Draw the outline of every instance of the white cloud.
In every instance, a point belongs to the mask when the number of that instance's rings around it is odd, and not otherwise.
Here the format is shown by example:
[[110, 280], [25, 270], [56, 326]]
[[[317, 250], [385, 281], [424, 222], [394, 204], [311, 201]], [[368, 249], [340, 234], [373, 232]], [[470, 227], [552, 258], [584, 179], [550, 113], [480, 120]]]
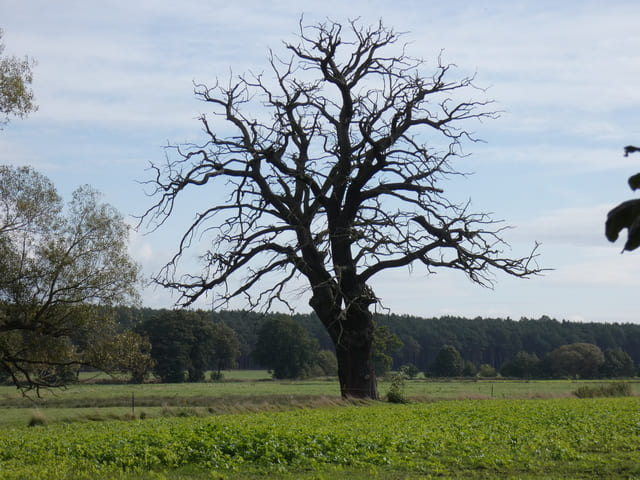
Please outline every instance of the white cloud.
[[576, 263], [563, 265], [549, 275], [549, 282], [558, 285], [567, 287], [588, 286], [599, 287], [604, 289], [627, 288], [635, 288], [638, 284], [638, 271], [637, 266], [640, 261], [637, 254], [629, 253], [622, 255], [610, 249], [589, 249]]
[[610, 204], [582, 207], [560, 208], [542, 215], [532, 220], [517, 223], [514, 231], [510, 235], [515, 238], [522, 239], [535, 239], [547, 246], [568, 246], [576, 248], [587, 246], [601, 246], [607, 243], [604, 237], [604, 222], [607, 212], [612, 208]]

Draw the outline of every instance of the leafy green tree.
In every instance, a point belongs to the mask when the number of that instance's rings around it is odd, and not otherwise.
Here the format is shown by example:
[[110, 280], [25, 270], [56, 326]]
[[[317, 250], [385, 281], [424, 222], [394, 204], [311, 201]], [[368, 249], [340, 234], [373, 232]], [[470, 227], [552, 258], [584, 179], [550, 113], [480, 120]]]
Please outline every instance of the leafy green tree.
[[209, 314], [214, 323], [223, 322], [227, 325], [232, 327], [240, 343], [240, 354], [237, 359], [238, 367], [242, 369], [254, 369], [259, 367], [253, 359], [253, 352], [257, 339], [257, 334], [259, 327], [265, 319], [264, 315], [251, 311], [231, 310], [219, 310]]
[[431, 376], [440, 377], [457, 377], [462, 375], [464, 367], [464, 362], [458, 350], [453, 345], [444, 345], [438, 353], [428, 372]]
[[389, 327], [377, 325], [374, 331], [373, 352], [372, 356], [375, 367], [376, 375], [381, 376], [386, 374], [391, 370], [393, 363], [392, 354], [402, 348], [403, 344], [402, 342], [396, 334], [392, 333]]
[[410, 334], [405, 332], [401, 333], [396, 332], [398, 335], [403, 345], [400, 351], [393, 355], [395, 363], [396, 360], [400, 364], [411, 364], [416, 365], [420, 360], [421, 344]]
[[486, 364], [482, 364], [478, 369], [477, 375], [480, 377], [495, 377], [497, 374], [496, 369], [491, 366], [492, 365]]
[[592, 344], [580, 342], [562, 346], [553, 351], [550, 355], [551, 369], [555, 377], [597, 378], [600, 373], [600, 368], [604, 362], [604, 355], [600, 348]]
[[633, 361], [629, 355], [620, 348], [614, 349], [606, 349], [604, 352], [604, 361], [600, 368], [601, 374], [606, 377], [612, 378], [621, 377], [630, 377], [634, 375], [634, 366]]
[[157, 315], [146, 320], [139, 328], [140, 333], [146, 336], [151, 344], [151, 355], [155, 363], [154, 371], [164, 383], [180, 383], [185, 381], [196, 382], [205, 380], [205, 373], [215, 357], [215, 337], [216, 329], [211, 321], [202, 317], [198, 312], [179, 310], [168, 311], [164, 310]]
[[462, 373], [463, 376], [468, 377], [474, 377], [478, 374], [478, 369], [476, 365], [471, 361], [470, 360], [466, 360], [465, 362], [464, 360], [464, 367]]
[[408, 363], [400, 367], [399, 371], [405, 375], [408, 379], [414, 379], [420, 372], [420, 371], [417, 366], [412, 363]]
[[217, 378], [221, 378], [221, 370], [235, 367], [237, 358], [240, 354], [240, 342], [235, 331], [223, 322], [213, 324], [212, 341], [213, 350], [211, 354], [211, 358], [213, 365], [217, 372]]
[[332, 351], [328, 350], [322, 350], [318, 352], [317, 360], [317, 364], [324, 375], [329, 376], [333, 376], [337, 375], [338, 370], [337, 359], [335, 355]]
[[292, 379], [304, 377], [316, 361], [318, 350], [317, 342], [310, 338], [306, 330], [288, 317], [283, 315], [277, 315], [263, 323], [258, 333], [257, 341], [253, 355], [256, 362], [272, 371], [275, 378], [280, 379]]
[[[191, 321], [187, 322], [189, 343], [189, 358], [187, 371], [189, 382], [200, 382], [204, 381], [206, 372], [214, 362], [217, 329], [211, 321], [202, 317], [195, 313]], [[218, 358], [222, 359], [222, 355]]]
[[96, 365], [105, 365], [107, 371], [114, 372], [125, 372], [131, 374], [131, 383], [143, 383], [145, 379], [149, 376], [154, 365], [151, 355], [151, 345], [148, 340], [132, 330], [126, 330], [118, 334], [114, 331], [112, 335], [113, 340], [109, 342], [105, 342], [95, 346], [92, 350], [93, 357], [90, 363]]
[[119, 338], [113, 309], [103, 308], [121, 304], [134, 304], [138, 299], [139, 268], [127, 253], [128, 227], [121, 216], [112, 206], [100, 202], [100, 195], [89, 186], [77, 188], [66, 208], [51, 182], [47, 178], [28, 167], [0, 166], [0, 363], [15, 384], [25, 388], [63, 385], [68, 380], [54, 373], [87, 365], [107, 370], [124, 363], [108, 353], [120, 349], [118, 355], [124, 355], [122, 348], [126, 344], [130, 353], [144, 357], [142, 339], [132, 336]]
[[4, 30], [0, 29], [0, 128], [4, 125], [9, 122], [10, 116], [23, 117], [32, 112], [38, 109], [34, 102], [34, 96], [30, 86], [33, 80], [32, 71], [35, 62], [27, 57], [20, 59], [14, 56], [9, 57], [1, 55], [4, 53], [5, 46], [2, 40]]
[[539, 360], [537, 356], [521, 350], [513, 359], [504, 363], [501, 368], [501, 374], [506, 377], [529, 378], [536, 376], [538, 368]]
[[[450, 79], [454, 66], [436, 63], [432, 72], [424, 73], [424, 61], [410, 57], [398, 46], [399, 34], [379, 24], [366, 28], [351, 20], [347, 25], [331, 22], [301, 27], [297, 41], [286, 45], [289, 57], [273, 54], [270, 59], [272, 77], [248, 75], [198, 88], [196, 94], [213, 109], [214, 123], [205, 116], [200, 117], [205, 137], [199, 145], [180, 146], [154, 173], [151, 183], [156, 187], [157, 201], [144, 215], [153, 229], [175, 211], [174, 205], [195, 190], [202, 192], [201, 198], [225, 198], [212, 204], [204, 204], [183, 236], [175, 256], [155, 278], [159, 284], [179, 290], [181, 304], [191, 305], [210, 291], [218, 304], [227, 305], [232, 298], [248, 298], [249, 305], [270, 310], [275, 302], [289, 306], [286, 294], [292, 282], [304, 279], [311, 297], [308, 301], [332, 339], [338, 361], [342, 396], [378, 398], [373, 349], [375, 327], [372, 308], [380, 301], [371, 287], [374, 277], [389, 269], [418, 267], [430, 272], [438, 268], [458, 269], [479, 285], [492, 286], [495, 271], [526, 278], [539, 272], [535, 250], [520, 259], [508, 256], [502, 237], [504, 226], [484, 213], [475, 213], [446, 196], [439, 182], [459, 173], [452, 163], [463, 154], [463, 144], [474, 139], [468, 127], [475, 121], [494, 117], [489, 101], [463, 98], [468, 90], [476, 94], [472, 78]], [[211, 235], [199, 274], [176, 275], [176, 264], [188, 255], [189, 245], [199, 232]]]
[[191, 347], [195, 340], [192, 334], [192, 330], [179, 312], [165, 312], [156, 317], [149, 319], [140, 326], [140, 333], [148, 338], [151, 344], [151, 355], [155, 364], [153, 370], [163, 383], [180, 383], [185, 381], [185, 374], [190, 365], [190, 355]]

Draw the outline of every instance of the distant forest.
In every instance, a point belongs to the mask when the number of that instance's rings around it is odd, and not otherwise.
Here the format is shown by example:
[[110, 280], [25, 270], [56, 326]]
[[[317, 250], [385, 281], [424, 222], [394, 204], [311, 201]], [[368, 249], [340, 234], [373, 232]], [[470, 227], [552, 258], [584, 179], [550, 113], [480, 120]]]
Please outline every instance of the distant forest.
[[[447, 316], [438, 318], [422, 318], [413, 316], [389, 314], [376, 316], [376, 324], [386, 326], [402, 341], [402, 347], [391, 354], [394, 368], [410, 363], [425, 371], [445, 344], [456, 348], [464, 360], [472, 362], [476, 365], [488, 364], [497, 370], [506, 362], [515, 358], [518, 353], [523, 351], [541, 358], [561, 346], [578, 342], [595, 344], [602, 350], [619, 348], [628, 354], [636, 366], [640, 365], [640, 324], [581, 323], [555, 320], [545, 316], [538, 319], [526, 319], [464, 318]], [[263, 314], [246, 311], [224, 311], [216, 312], [196, 311], [199, 315], [214, 322], [223, 322], [235, 331], [241, 343], [241, 353], [238, 359], [238, 367], [244, 369], [258, 368], [252, 357], [259, 328], [273, 314]], [[318, 342], [321, 350], [333, 350], [331, 340], [315, 314], [296, 314], [291, 317], [300, 323]], [[152, 318], [157, 318], [168, 312], [167, 310], [121, 308], [118, 312], [119, 321], [123, 328], [134, 328], [138, 324]]]

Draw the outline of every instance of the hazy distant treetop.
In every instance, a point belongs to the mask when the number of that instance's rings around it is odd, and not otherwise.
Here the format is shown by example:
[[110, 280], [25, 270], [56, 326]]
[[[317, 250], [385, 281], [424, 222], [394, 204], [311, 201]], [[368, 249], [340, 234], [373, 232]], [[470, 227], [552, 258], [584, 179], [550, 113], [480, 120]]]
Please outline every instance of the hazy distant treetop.
[[35, 61], [27, 57], [20, 58], [13, 56], [8, 57], [2, 55], [5, 48], [2, 38], [4, 33], [0, 28], [0, 128], [4, 125], [8, 123], [11, 116], [16, 116], [22, 118], [32, 112], [36, 111], [37, 107], [34, 103], [34, 97], [33, 92], [30, 88], [33, 78], [31, 69], [35, 65]]

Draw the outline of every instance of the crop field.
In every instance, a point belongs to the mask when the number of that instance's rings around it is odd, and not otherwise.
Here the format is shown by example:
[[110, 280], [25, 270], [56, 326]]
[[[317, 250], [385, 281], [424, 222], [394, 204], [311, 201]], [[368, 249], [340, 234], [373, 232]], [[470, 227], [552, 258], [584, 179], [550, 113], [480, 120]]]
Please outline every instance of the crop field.
[[7, 480], [26, 479], [185, 479], [257, 478], [266, 475], [270, 478], [305, 478], [309, 479], [366, 478], [637, 478], [640, 474], [640, 400], [635, 397], [581, 400], [573, 398], [537, 400], [465, 400], [397, 405], [382, 403], [258, 413], [211, 416], [206, 418], [160, 418], [143, 420], [53, 424], [45, 427], [6, 428], [0, 431], [0, 477]]
[[[25, 400], [12, 388], [0, 387], [0, 479], [30, 479], [136, 479], [141, 480], [289, 478], [315, 479], [519, 478], [640, 478], [640, 412], [639, 383], [631, 383], [635, 397], [580, 399], [570, 396], [577, 387], [600, 382], [544, 381], [537, 382], [491, 381], [408, 381], [406, 393], [414, 402], [403, 405], [374, 402], [344, 402], [339, 397], [336, 382], [322, 379], [299, 382], [274, 382], [258, 372], [237, 372], [238, 378], [225, 382], [171, 385], [73, 385], [68, 390], [44, 392], [42, 401]], [[43, 426], [27, 427], [29, 419], [41, 415]], [[380, 391], [384, 394], [389, 386], [382, 381]]]

